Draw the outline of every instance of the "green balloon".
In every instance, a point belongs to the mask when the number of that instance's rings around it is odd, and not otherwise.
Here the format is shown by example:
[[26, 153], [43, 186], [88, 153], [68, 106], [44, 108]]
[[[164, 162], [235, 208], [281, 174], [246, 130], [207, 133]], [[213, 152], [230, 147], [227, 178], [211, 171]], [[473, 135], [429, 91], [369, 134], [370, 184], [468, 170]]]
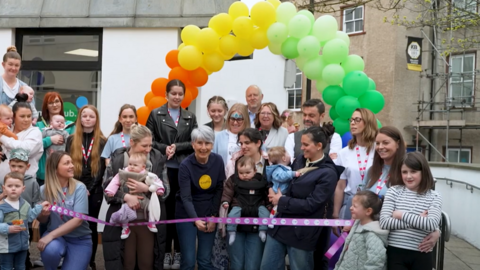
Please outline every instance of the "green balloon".
[[306, 77], [312, 80], [318, 80], [322, 79], [322, 73], [326, 65], [323, 60], [323, 56], [318, 56], [314, 58], [309, 60], [304, 66], [304, 73]]
[[313, 25], [315, 21], [315, 17], [314, 16], [310, 11], [306, 10], [300, 10], [297, 14], [297, 15], [301, 15], [300, 14], [305, 16], [310, 20], [311, 24], [312, 25]]
[[276, 21], [279, 22], [283, 23], [288, 26], [289, 21], [295, 16], [297, 12], [296, 8], [294, 4], [289, 2], [284, 2], [279, 5], [276, 10]]
[[344, 69], [345, 70], [345, 74], [347, 74], [353, 71], [364, 71], [365, 65], [363, 60], [360, 56], [356, 55], [349, 55], [345, 61], [341, 63], [341, 65]]
[[343, 87], [346, 94], [354, 97], [358, 97], [364, 94], [367, 90], [369, 83], [368, 77], [364, 72], [360, 71], [353, 71], [349, 73], [348, 73], [343, 80]]
[[329, 105], [335, 106], [337, 102], [341, 97], [345, 96], [345, 94], [342, 88], [343, 87], [341, 87], [337, 85], [332, 85], [327, 87], [326, 87], [323, 92], [322, 97], [325, 103]]
[[350, 125], [349, 121], [341, 118], [336, 118], [333, 123], [333, 125], [335, 128], [335, 132], [339, 134], [341, 136], [347, 132], [350, 131]]
[[310, 58], [314, 57], [318, 55], [319, 55], [320, 49], [320, 43], [316, 37], [309, 35], [310, 36], [306, 36], [299, 40], [297, 47], [298, 52], [300, 56]]
[[323, 94], [324, 90], [329, 86], [327, 83], [322, 80], [318, 80], [315, 82], [317, 91], [321, 94]]
[[376, 90], [376, 84], [373, 79], [369, 78], [369, 83], [368, 90]]
[[339, 117], [335, 109], [335, 107], [331, 107], [329, 111], [329, 115], [332, 120], [336, 120]]
[[270, 43], [268, 46], [268, 47], [270, 51], [271, 52], [276, 55], [280, 55], [282, 54], [281, 49], [281, 43]]
[[319, 41], [324, 41], [329, 40], [335, 38], [338, 27], [337, 21], [333, 16], [329, 15], [324, 15], [318, 18], [317, 18], [313, 26], [312, 33], [313, 35], [319, 39]]
[[287, 39], [288, 35], [288, 30], [287, 26], [284, 23], [278, 22], [271, 24], [267, 31], [267, 37], [271, 44], [272, 43], [282, 43]]
[[305, 16], [300, 14], [295, 16], [288, 22], [289, 35], [296, 38], [302, 38], [308, 35], [310, 31], [312, 26], [309, 19]]
[[346, 42], [345, 43], [347, 44], [348, 47], [350, 44], [350, 39], [347, 33], [346, 33], [342, 31], [337, 31], [336, 33], [336, 37], [334, 37], [342, 40]]
[[346, 119], [350, 118], [355, 110], [356, 109], [361, 107], [360, 103], [357, 98], [350, 96], [342, 96], [337, 102], [335, 106], [337, 114], [338, 114], [340, 118]]
[[377, 119], [376, 118], [377, 124], [378, 129], [382, 128], [382, 126], [381, 122]]
[[363, 95], [358, 98], [358, 99], [360, 103], [361, 107], [366, 108], [370, 110], [375, 114], [379, 113], [384, 107], [385, 103], [385, 99], [381, 93], [375, 90], [367, 90]]
[[78, 110], [75, 104], [69, 102], [65, 102], [63, 103], [65, 119], [69, 121], [75, 122], [77, 118], [78, 114]]
[[295, 61], [296, 66], [303, 72], [304, 71], [304, 67], [306, 63], [307, 63], [309, 59], [305, 57], [300, 56], [296, 58]]
[[324, 81], [330, 85], [338, 85], [343, 82], [342, 81], [345, 75], [343, 68], [338, 64], [328, 64], [323, 70], [322, 74], [322, 78]]
[[335, 38], [327, 42], [323, 48], [322, 53], [327, 63], [332, 63], [339, 64], [347, 59], [349, 51], [348, 45], [343, 40]]
[[297, 47], [299, 40], [295, 38], [291, 37], [288, 38], [282, 43], [281, 50], [283, 56], [288, 59], [294, 59], [298, 57], [299, 55], [297, 48]]

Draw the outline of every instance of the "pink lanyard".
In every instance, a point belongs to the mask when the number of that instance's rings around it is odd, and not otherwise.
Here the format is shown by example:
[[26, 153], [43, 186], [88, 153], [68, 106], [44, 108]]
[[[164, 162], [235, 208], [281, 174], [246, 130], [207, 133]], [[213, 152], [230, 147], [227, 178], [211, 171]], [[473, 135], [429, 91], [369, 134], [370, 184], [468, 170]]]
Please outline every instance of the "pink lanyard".
[[123, 132], [121, 132], [121, 136], [120, 134], [122, 141], [123, 147], [126, 148], [125, 139], [124, 141], [124, 136]]
[[380, 176], [380, 177], [377, 183], [376, 192], [374, 192], [378, 195], [383, 188], [386, 184], [389, 178], [389, 173], [383, 182], [380, 180], [382, 180], [381, 177], [383, 173]]
[[356, 146], [356, 151], [358, 163], [359, 169], [359, 174], [360, 172], [362, 183], [364, 179], [364, 178], [369, 155], [367, 153], [363, 167], [362, 166], [361, 156], [360, 153], [359, 148], [360, 147]]
[[[180, 113], [179, 111], [179, 115], [178, 115], [176, 120], [174, 121], [176, 126], [177, 125], [178, 125]], [[168, 110], [168, 113], [170, 117], [172, 117], [170, 113], [170, 110]], [[173, 121], [173, 118], [172, 119]]]
[[87, 163], [88, 159], [90, 156], [92, 147], [94, 142], [94, 138], [92, 138], [87, 154], [85, 153], [85, 149], [82, 143], [82, 151], [84, 159], [85, 159], [85, 163]]

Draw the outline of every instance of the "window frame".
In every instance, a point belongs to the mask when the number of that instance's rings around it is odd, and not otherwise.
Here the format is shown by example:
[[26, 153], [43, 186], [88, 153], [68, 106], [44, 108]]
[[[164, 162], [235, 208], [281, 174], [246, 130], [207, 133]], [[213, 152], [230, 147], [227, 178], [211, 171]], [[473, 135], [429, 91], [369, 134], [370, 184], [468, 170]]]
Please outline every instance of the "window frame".
[[[294, 111], [301, 111], [302, 102], [303, 94], [303, 84], [304, 84], [303, 80], [304, 80], [303, 76], [303, 72], [297, 67], [295, 77], [296, 75], [295, 79], [299, 74], [301, 77], [301, 83], [300, 87], [297, 87], [296, 82], [296, 78], [292, 87], [286, 88], [287, 94], [287, 109]], [[289, 95], [292, 90], [294, 93], [294, 103], [297, 97], [297, 91], [301, 92], [300, 93], [300, 104], [295, 104], [294, 105], [293, 108], [290, 108], [289, 97]]]
[[[452, 71], [451, 74], [448, 66], [446, 71], [450, 74], [447, 87], [448, 103], [453, 107], [457, 107], [470, 108], [475, 107], [476, 73], [476, 65], [477, 57], [476, 52], [469, 51], [464, 53], [458, 54], [453, 54], [448, 58], [449, 64]], [[453, 90], [452, 83], [459, 83], [463, 86], [465, 82], [464, 79], [464, 75], [460, 76], [461, 81], [457, 82], [453, 82], [454, 77], [453, 74], [453, 60], [458, 58], [462, 59], [461, 70], [460, 74], [464, 74], [463, 69], [464, 65], [464, 61], [466, 56], [473, 56], [472, 75], [472, 92], [471, 101], [463, 104], [460, 102], [453, 101], [454, 96], [453, 95]], [[466, 98], [466, 96], [459, 96], [462, 98]]]
[[[452, 7], [456, 8], [460, 8], [472, 13], [478, 13], [478, 2], [473, 0], [462, 0], [462, 1], [464, 5], [461, 7], [458, 6], [454, 3], [459, 1], [453, 0], [452, 1]], [[474, 10], [469, 10], [468, 6], [473, 6], [474, 8]], [[469, 2], [471, 3], [466, 3]]]
[[[461, 146], [463, 147], [457, 146], [449, 146], [448, 149], [444, 146], [443, 147], [443, 153], [446, 158], [446, 155], [447, 151], [458, 151], [458, 157], [460, 160], [460, 156], [461, 152], [468, 152], [469, 154], [469, 159], [467, 163], [463, 162], [459, 162], [461, 161], [459, 160], [455, 162], [452, 161], [452, 163], [458, 163], [471, 164], [472, 162], [472, 157], [473, 147], [469, 146]], [[449, 162], [451, 161], [443, 160], [445, 162]]]
[[[345, 32], [348, 35], [358, 35], [365, 34], [365, 5], [347, 5], [349, 6], [345, 6], [341, 7], [341, 31]], [[353, 11], [354, 12], [356, 8], [360, 8], [358, 7], [362, 7], [362, 17], [361, 19], [363, 23], [362, 26], [362, 30], [360, 31], [346, 32], [346, 20], [345, 22], [346, 15], [346, 11], [352, 9]], [[354, 22], [355, 26], [355, 22], [361, 20], [359, 19], [355, 19], [355, 18], [352, 20], [347, 22]], [[353, 14], [354, 17], [354, 13]]]

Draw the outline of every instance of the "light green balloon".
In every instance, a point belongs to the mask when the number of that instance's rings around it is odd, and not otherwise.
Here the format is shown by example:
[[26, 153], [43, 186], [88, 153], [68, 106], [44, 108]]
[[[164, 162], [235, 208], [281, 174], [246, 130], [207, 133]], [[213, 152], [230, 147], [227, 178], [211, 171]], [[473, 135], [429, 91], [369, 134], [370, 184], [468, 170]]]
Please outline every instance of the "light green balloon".
[[278, 22], [271, 24], [267, 31], [267, 37], [271, 44], [272, 43], [282, 43], [287, 39], [288, 35], [288, 30], [287, 26], [284, 23]]
[[342, 88], [343, 87], [341, 87], [337, 85], [332, 85], [327, 87], [326, 87], [323, 92], [322, 97], [325, 103], [332, 106], [335, 106], [337, 102], [341, 97], [345, 96], [345, 94]]
[[322, 78], [322, 72], [326, 65], [323, 60], [323, 56], [318, 56], [314, 58], [309, 60], [304, 66], [304, 75], [308, 78], [312, 80], [321, 80]]
[[315, 21], [315, 18], [313, 14], [310, 11], [306, 10], [301, 10], [296, 14], [298, 15], [300, 14], [306, 16], [308, 19], [309, 17], [310, 23], [311, 21], [311, 25], [312, 27]]
[[281, 50], [283, 56], [288, 59], [294, 59], [299, 56], [298, 52], [297, 47], [299, 40], [293, 37], [290, 37], [282, 43]]
[[275, 54], [276, 55], [282, 55], [281, 48], [281, 42], [280, 44], [278, 43], [270, 43], [268, 46], [269, 49], [271, 53]]
[[352, 54], [353, 55], [349, 55], [345, 61], [341, 63], [341, 65], [343, 68], [345, 72], [345, 74], [347, 74], [353, 71], [364, 71], [365, 65], [363, 60], [360, 56]]
[[278, 6], [276, 10], [276, 21], [279, 22], [283, 23], [288, 26], [289, 21], [296, 15], [297, 11], [297, 10], [294, 4], [290, 2], [284, 2]]
[[336, 111], [340, 118], [346, 119], [350, 118], [355, 110], [361, 106], [360, 103], [357, 98], [350, 96], [344, 96], [339, 99], [334, 107], [335, 107]]
[[342, 81], [345, 75], [343, 68], [338, 64], [328, 64], [323, 70], [322, 74], [322, 78], [327, 84], [332, 85], [338, 85], [343, 82]]
[[309, 19], [305, 16], [300, 14], [295, 16], [290, 20], [288, 24], [289, 34], [291, 36], [300, 39], [308, 35], [310, 31], [312, 26]]
[[324, 90], [329, 86], [327, 83], [322, 80], [318, 80], [314, 83], [316, 83], [316, 87], [317, 91], [321, 94], [323, 94]]
[[346, 94], [355, 97], [359, 97], [365, 93], [367, 91], [369, 83], [368, 77], [364, 72], [360, 71], [352, 71], [345, 76], [343, 80], [343, 88]]
[[348, 47], [350, 44], [350, 39], [347, 33], [346, 33], [342, 31], [337, 31], [336, 34], [335, 38], [341, 39], [341, 40], [345, 41]]
[[348, 120], [340, 118], [336, 118], [333, 123], [333, 125], [335, 128], [335, 132], [339, 134], [341, 136], [347, 132], [350, 131], [350, 124]]
[[349, 49], [347, 45], [343, 40], [339, 39], [333, 39], [329, 41], [328, 41], [323, 48], [322, 53], [326, 62], [329, 63], [334, 63], [339, 64], [347, 59], [349, 51]]
[[300, 40], [297, 46], [297, 50], [298, 50], [300, 56], [310, 58], [314, 57], [319, 55], [320, 49], [320, 44], [317, 38], [313, 36], [309, 35], [310, 36], [306, 36], [301, 39]]
[[373, 79], [369, 78], [369, 83], [368, 90], [376, 90], [376, 84]]
[[318, 41], [324, 41], [329, 40], [335, 38], [338, 27], [337, 21], [333, 16], [329, 15], [323, 15], [316, 20], [313, 26], [312, 34], [320, 40]]
[[296, 58], [295, 61], [296, 66], [303, 72], [305, 64], [308, 62], [309, 58], [304, 57], [300, 56]]

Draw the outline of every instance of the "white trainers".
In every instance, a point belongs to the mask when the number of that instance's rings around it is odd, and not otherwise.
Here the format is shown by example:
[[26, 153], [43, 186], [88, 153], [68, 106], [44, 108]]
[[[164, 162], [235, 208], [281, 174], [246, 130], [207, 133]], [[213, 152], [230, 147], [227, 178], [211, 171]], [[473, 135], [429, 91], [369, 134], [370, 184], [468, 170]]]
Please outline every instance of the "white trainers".
[[172, 259], [172, 254], [170, 253], [166, 253], [164, 259], [164, 269], [171, 269]]
[[174, 253], [173, 262], [171, 268], [172, 269], [180, 269], [181, 255], [181, 253], [177, 252]]
[[124, 227], [123, 228], [121, 234], [121, 239], [126, 239], [128, 238], [130, 234], [130, 230], [128, 226]]
[[154, 233], [157, 233], [158, 232], [157, 228], [154, 224], [150, 224], [147, 226], [150, 231]]

